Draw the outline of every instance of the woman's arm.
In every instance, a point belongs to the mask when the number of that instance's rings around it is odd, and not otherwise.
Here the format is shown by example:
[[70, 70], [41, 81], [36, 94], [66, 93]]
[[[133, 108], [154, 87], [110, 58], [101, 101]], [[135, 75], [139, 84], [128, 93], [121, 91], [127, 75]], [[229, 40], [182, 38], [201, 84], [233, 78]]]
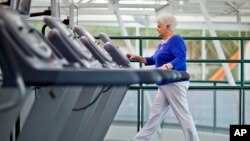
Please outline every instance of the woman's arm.
[[127, 58], [132, 61], [136, 61], [146, 64], [147, 62], [145, 57], [132, 54], [128, 53], [127, 55], [126, 53]]

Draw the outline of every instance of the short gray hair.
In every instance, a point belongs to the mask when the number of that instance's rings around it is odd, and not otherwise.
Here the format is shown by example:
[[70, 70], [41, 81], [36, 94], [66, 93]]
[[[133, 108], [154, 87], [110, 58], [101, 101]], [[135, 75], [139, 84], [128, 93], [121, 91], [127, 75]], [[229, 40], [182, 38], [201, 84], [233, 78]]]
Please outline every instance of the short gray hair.
[[169, 25], [170, 28], [173, 32], [175, 29], [177, 24], [177, 20], [176, 20], [175, 16], [174, 16], [170, 14], [162, 14], [157, 17], [157, 22], [158, 22], [164, 25]]

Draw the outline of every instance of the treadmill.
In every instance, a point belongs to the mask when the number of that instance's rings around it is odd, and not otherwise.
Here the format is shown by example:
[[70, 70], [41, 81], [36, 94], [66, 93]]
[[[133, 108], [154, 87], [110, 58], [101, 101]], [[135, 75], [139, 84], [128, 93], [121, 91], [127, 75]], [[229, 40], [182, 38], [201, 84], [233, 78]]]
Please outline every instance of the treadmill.
[[[60, 140], [73, 140], [75, 134], [79, 134], [82, 136], [78, 139], [83, 139], [90, 140], [87, 136], [92, 135], [93, 131], [91, 131], [96, 129], [94, 125], [98, 119], [101, 114], [105, 112], [103, 110], [106, 105], [110, 105], [109, 111], [105, 114], [110, 116], [105, 118], [107, 124], [106, 128], [103, 125], [101, 129], [105, 131], [109, 126], [110, 121], [112, 121], [115, 114], [127, 90], [128, 86], [123, 86], [109, 85], [104, 93], [100, 95], [98, 106], [92, 106], [87, 109], [83, 109], [80, 111], [81, 107], [78, 111], [73, 111], [71, 117], [67, 123], [61, 135]], [[80, 50], [86, 50], [86, 46], [90, 50], [93, 55], [98, 61], [102, 63], [103, 67], [113, 69], [119, 66], [113, 62], [111, 57], [98, 54], [91, 49], [91, 45], [87, 45], [79, 44], [79, 40], [75, 38], [71, 30], [67, 29], [61, 22], [54, 19], [50, 17], [44, 17], [44, 21], [52, 30], [49, 36], [50, 41], [63, 53], [64, 52], [66, 58], [69, 58], [70, 54], [69, 55], [70, 50], [76, 48], [76, 46], [83, 48], [85, 48]], [[154, 83], [160, 79], [159, 75], [153, 73], [148, 71], [141, 71], [141, 74], [145, 73], [149, 74], [153, 77], [149, 77], [146, 79], [141, 79], [141, 82], [147, 82]], [[86, 54], [78, 49], [78, 50], [73, 54], [77, 54], [82, 53], [78, 56]], [[103, 133], [99, 134], [98, 133], [98, 137], [103, 138], [102, 136], [106, 134], [104, 131]], [[78, 103], [82, 103], [80, 99]], [[80, 106], [75, 106], [78, 107]]]
[[[80, 117], [85, 117], [85, 122], [90, 119], [92, 114], [93, 115], [96, 108], [100, 101], [105, 101], [110, 95], [106, 92], [110, 89], [110, 85], [101, 85], [97, 86], [85, 86], [81, 92], [80, 96], [77, 101], [69, 118], [62, 122], [59, 129], [58, 125], [53, 125], [54, 128], [57, 128], [57, 130], [48, 130], [48, 135], [44, 136], [43, 140], [51, 141], [55, 140], [59, 140], [60, 134], [66, 129], [70, 131], [63, 134], [68, 137], [63, 140], [71, 140], [73, 134], [75, 129], [79, 126], [78, 123]], [[66, 28], [64, 24], [49, 17], [45, 17], [44, 22], [51, 28], [52, 28], [48, 36], [48, 38], [51, 42], [63, 55], [69, 62], [74, 63], [79, 63], [80, 67], [87, 68], [92, 68], [101, 69], [108, 64], [101, 63], [97, 60], [95, 58], [89, 50], [85, 47], [81, 45], [79, 41], [74, 39], [73, 34], [70, 30]], [[86, 65], [87, 63], [93, 65]]]
[[[63, 97], [71, 93], [71, 97], [75, 97], [66, 102], [73, 103], [78, 97], [72, 92], [81, 93], [79, 88], [73, 89], [67, 86], [81, 86], [80, 88], [84, 85], [89, 86], [93, 86], [107, 84], [113, 84], [128, 85], [140, 82], [137, 75], [127, 70], [123, 70], [97, 69], [85, 69], [74, 67], [67, 67], [72, 65], [66, 64], [61, 60], [57, 53], [54, 53], [54, 49], [52, 49], [52, 45], [35, 30], [30, 27], [16, 12], [8, 8], [0, 8], [1, 28], [2, 37], [6, 37], [5, 41], [10, 44], [0, 47], [3, 48], [11, 48], [13, 53], [17, 58], [20, 69], [20, 73], [24, 80], [26, 86], [39, 86], [46, 87], [45, 89], [41, 88], [41, 96], [48, 100], [47, 102], [35, 105], [31, 109], [37, 109], [31, 111], [24, 125], [18, 138], [18, 140], [34, 140], [42, 138], [43, 132], [37, 132], [39, 128], [45, 130], [48, 125], [52, 123], [61, 111], [60, 106], [66, 103], [62, 103], [65, 98], [60, 98], [59, 93]], [[117, 76], [112, 78], [108, 78], [111, 75]], [[54, 86], [62, 86], [58, 89]], [[123, 81], [117, 78], [122, 77]], [[35, 104], [39, 103], [36, 99]], [[55, 101], [58, 99], [63, 99], [63, 100]], [[65, 90], [69, 88], [70, 90]], [[43, 119], [48, 119], [48, 121]]]

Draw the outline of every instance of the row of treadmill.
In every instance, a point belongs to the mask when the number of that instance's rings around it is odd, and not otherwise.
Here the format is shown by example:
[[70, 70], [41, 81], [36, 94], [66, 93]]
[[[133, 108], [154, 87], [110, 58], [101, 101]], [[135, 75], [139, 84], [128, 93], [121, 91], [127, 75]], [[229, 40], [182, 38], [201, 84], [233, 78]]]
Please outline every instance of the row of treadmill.
[[77, 26], [72, 29], [67, 28], [63, 23], [50, 16], [44, 17], [43, 22], [51, 29], [46, 36], [30, 26], [22, 19], [18, 13], [6, 7], [0, 6], [0, 62], [3, 80], [3, 83], [0, 89], [0, 141], [8, 141], [19, 117], [24, 104], [31, 93], [36, 87], [35, 96], [35, 100], [16, 138], [17, 141], [103, 141], [108, 130], [130, 85], [137, 84], [157, 84], [163, 81], [171, 83], [181, 81], [188, 80], [189, 76], [186, 72], [172, 71], [167, 71], [156, 69], [137, 69], [131, 68], [130, 62], [118, 48], [114, 45], [109, 37], [105, 33], [100, 33], [99, 36], [104, 45], [98, 44], [95, 38], [87, 31], [83, 28]]

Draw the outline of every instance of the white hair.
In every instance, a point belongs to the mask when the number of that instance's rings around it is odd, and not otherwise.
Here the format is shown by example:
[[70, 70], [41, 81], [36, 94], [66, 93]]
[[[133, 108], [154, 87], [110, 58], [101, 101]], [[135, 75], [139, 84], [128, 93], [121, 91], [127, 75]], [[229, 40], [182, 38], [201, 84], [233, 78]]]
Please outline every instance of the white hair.
[[157, 22], [158, 22], [164, 25], [168, 25], [170, 29], [170, 30], [174, 31], [176, 27], [177, 23], [177, 21], [175, 17], [175, 16], [168, 14], [162, 14], [157, 17]]

